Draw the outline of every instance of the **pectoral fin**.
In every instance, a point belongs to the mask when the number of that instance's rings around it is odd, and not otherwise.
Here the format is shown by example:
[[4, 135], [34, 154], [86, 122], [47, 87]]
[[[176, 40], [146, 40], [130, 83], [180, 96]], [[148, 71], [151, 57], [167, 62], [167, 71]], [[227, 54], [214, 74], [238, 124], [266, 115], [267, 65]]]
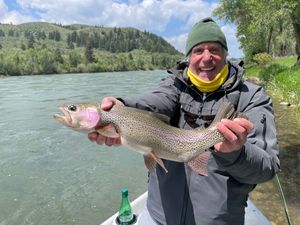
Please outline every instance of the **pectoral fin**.
[[109, 124], [102, 127], [99, 127], [97, 130], [98, 133], [104, 136], [112, 138], [119, 138], [120, 136], [120, 135], [117, 131], [115, 127], [111, 124]]
[[144, 155], [144, 161], [146, 166], [150, 172], [153, 171], [156, 165], [157, 162], [163, 169], [164, 169], [167, 174], [168, 172], [168, 171], [165, 167], [163, 161], [157, 156], [153, 150], [151, 151], [146, 155]]
[[208, 165], [208, 161], [211, 155], [211, 152], [209, 151], [205, 151], [205, 152], [199, 155], [187, 163], [190, 168], [195, 172], [199, 174], [204, 176], [208, 176], [208, 171], [207, 167]]

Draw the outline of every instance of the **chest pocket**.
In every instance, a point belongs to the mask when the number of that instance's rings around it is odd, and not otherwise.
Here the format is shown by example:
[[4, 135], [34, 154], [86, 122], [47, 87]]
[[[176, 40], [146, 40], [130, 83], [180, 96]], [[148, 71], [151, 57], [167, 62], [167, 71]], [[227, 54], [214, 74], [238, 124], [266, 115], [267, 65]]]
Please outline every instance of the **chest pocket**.
[[[206, 104], [204, 109], [204, 103], [194, 100], [189, 94], [185, 93], [182, 93], [180, 97], [180, 113], [179, 126], [180, 128], [189, 129], [193, 129], [201, 126], [202, 127], [208, 127], [213, 120], [215, 116], [213, 113], [213, 110], [207, 110], [207, 106]], [[207, 111], [204, 114], [203, 111]]]
[[240, 92], [241, 91], [237, 90], [228, 94], [228, 95], [224, 94], [220, 95], [220, 93], [210, 97], [207, 101], [203, 102], [201, 97], [193, 97], [188, 93], [182, 92], [180, 98], [180, 117], [178, 125], [180, 128], [189, 129], [193, 129], [199, 127], [203, 127], [205, 128], [209, 126], [213, 120], [220, 106], [223, 101], [231, 101], [237, 110], [239, 100]]

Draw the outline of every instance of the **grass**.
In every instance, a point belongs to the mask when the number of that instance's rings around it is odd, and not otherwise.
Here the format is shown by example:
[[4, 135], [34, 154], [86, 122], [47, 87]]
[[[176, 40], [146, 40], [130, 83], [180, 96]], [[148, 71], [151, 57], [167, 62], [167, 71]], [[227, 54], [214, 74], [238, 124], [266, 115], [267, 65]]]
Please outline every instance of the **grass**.
[[262, 67], [255, 65], [245, 66], [246, 68], [245, 76], [248, 77], [258, 77], [262, 78], [261, 76], [261, 72], [267, 69], [269, 66], [274, 65], [291, 68], [295, 64], [296, 60], [296, 56], [289, 56], [287, 57], [280, 57], [274, 58], [271, 64], [267, 65], [264, 67]]
[[285, 99], [292, 104], [296, 105], [300, 112], [300, 66], [293, 66], [275, 75], [275, 76], [269, 84], [270, 87], [277, 89], [277, 93], [281, 93], [279, 94]]
[[257, 77], [261, 79], [268, 90], [279, 95], [283, 99], [291, 104], [295, 105], [300, 113], [300, 66], [295, 64], [296, 60], [296, 56], [290, 56], [288, 57], [275, 58], [272, 62], [266, 66], [260, 67], [256, 65], [249, 66], [246, 70], [245, 77]]

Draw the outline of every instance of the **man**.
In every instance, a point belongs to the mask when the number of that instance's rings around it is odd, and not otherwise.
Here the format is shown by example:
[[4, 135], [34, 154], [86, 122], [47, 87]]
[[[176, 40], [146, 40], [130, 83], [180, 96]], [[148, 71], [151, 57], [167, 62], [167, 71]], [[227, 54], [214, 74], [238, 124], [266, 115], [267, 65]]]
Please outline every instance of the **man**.
[[[234, 119], [233, 121], [225, 119], [218, 123], [218, 130], [226, 137], [224, 141], [213, 146], [209, 149], [211, 153], [208, 163], [208, 176], [202, 176], [194, 172], [184, 164], [167, 160], [163, 160], [168, 173], [158, 166], [149, 176], [147, 208], [142, 214], [140, 224], [197, 225], [239, 225], [244, 224], [244, 214], [248, 193], [259, 183], [268, 181], [279, 171], [279, 164], [276, 134], [271, 98], [267, 96], [262, 88], [242, 80], [243, 68], [226, 61], [227, 51], [227, 44], [224, 34], [215, 22], [210, 18], [206, 18], [195, 24], [189, 34], [186, 45], [186, 52], [187, 60], [178, 64], [168, 72], [172, 75], [162, 80], [158, 87], [152, 91], [136, 99], [117, 99], [109, 97], [102, 100], [102, 109], [110, 109], [114, 104], [125, 105], [164, 114], [170, 117], [172, 125], [185, 129], [191, 129], [200, 126], [204, 127], [208, 126], [223, 101], [231, 101], [235, 106], [236, 110], [244, 113], [249, 119]], [[114, 145], [120, 144], [120, 140], [103, 137], [95, 133], [89, 133], [89, 139], [99, 144]]]

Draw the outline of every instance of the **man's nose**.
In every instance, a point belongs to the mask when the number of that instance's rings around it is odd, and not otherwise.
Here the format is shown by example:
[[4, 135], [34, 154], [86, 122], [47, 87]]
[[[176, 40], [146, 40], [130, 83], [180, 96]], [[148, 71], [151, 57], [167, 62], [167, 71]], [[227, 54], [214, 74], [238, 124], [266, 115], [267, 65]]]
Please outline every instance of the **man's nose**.
[[212, 55], [210, 51], [206, 49], [206, 50], [203, 51], [202, 58], [203, 61], [210, 61], [212, 59]]

